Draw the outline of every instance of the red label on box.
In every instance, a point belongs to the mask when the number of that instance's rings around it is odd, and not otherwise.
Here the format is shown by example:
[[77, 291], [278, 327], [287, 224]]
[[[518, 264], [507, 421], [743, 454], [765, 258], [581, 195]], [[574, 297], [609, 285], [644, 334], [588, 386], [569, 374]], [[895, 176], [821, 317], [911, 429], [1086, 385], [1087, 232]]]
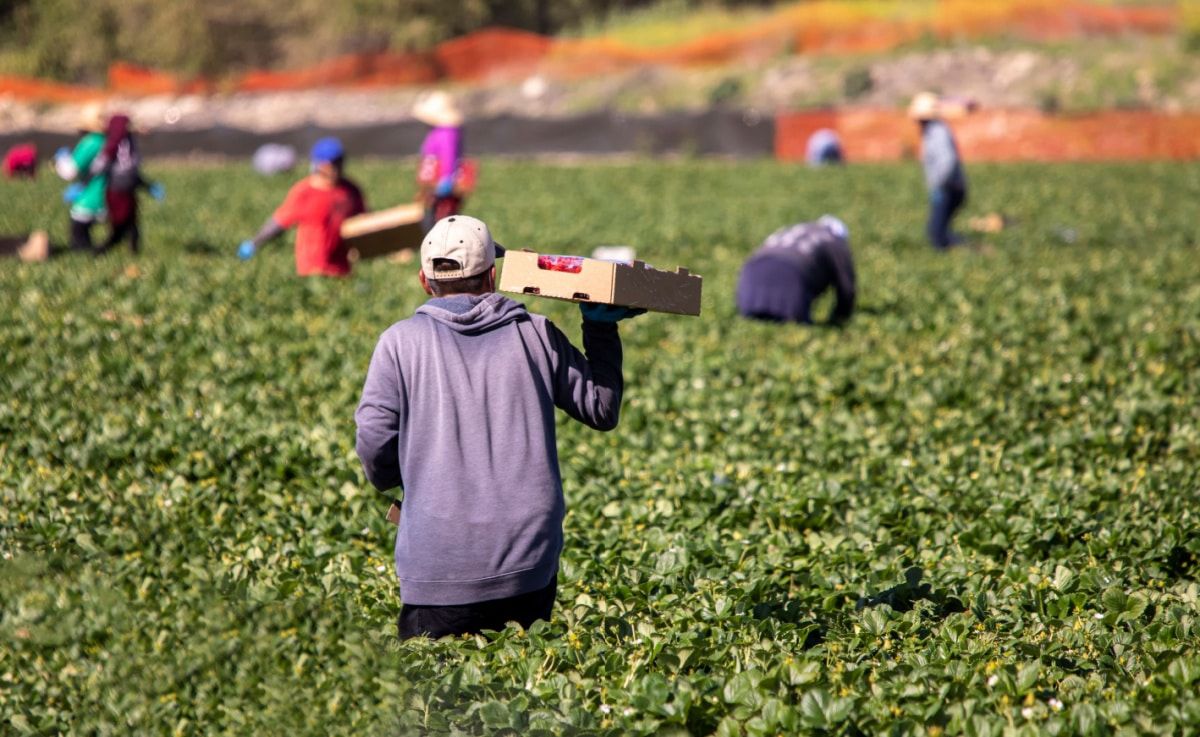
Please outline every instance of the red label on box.
[[584, 259], [583, 257], [556, 255], [539, 255], [537, 261], [538, 268], [545, 270], [573, 273], [578, 273], [582, 270]]

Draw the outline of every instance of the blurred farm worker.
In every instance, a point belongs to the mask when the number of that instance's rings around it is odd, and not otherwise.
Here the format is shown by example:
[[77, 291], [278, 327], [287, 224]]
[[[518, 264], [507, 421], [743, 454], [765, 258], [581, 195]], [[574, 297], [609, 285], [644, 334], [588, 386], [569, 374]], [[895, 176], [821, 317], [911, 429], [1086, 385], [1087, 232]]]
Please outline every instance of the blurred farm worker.
[[70, 237], [72, 250], [94, 252], [91, 234], [92, 225], [106, 217], [106, 201], [107, 177], [105, 173], [93, 174], [91, 168], [93, 161], [100, 155], [105, 143], [104, 133], [106, 126], [102, 107], [92, 103], [83, 109], [78, 128], [82, 136], [73, 150], [60, 149], [55, 156], [55, 167], [58, 174], [71, 183], [64, 193], [64, 200], [69, 206], [71, 224]]
[[582, 354], [554, 324], [495, 291], [495, 258], [504, 254], [484, 222], [461, 214], [438, 221], [422, 242], [419, 282], [432, 299], [382, 333], [372, 357], [356, 414], [356, 449], [369, 481], [381, 492], [403, 487], [394, 558], [403, 602], [398, 621], [400, 638], [452, 635], [502, 629], [511, 620], [525, 627], [550, 617], [556, 592], [565, 508], [556, 446], [555, 407], [595, 430], [611, 430], [617, 425], [623, 390], [622, 349], [616, 321], [640, 313], [624, 308], [582, 303]]
[[36, 145], [32, 143], [21, 143], [10, 148], [5, 154], [2, 167], [5, 177], [10, 179], [21, 178], [32, 179], [36, 177], [37, 169], [37, 159], [38, 151]]
[[252, 167], [258, 173], [267, 176], [291, 171], [295, 167], [297, 157], [295, 148], [289, 145], [274, 143], [267, 143], [257, 148], [252, 157]]
[[463, 185], [466, 178], [463, 166], [463, 117], [450, 95], [441, 91], [435, 91], [420, 99], [413, 110], [414, 118], [432, 127], [421, 144], [418, 174], [419, 197], [425, 204], [424, 230], [428, 232], [439, 219], [461, 212]]
[[832, 287], [836, 295], [836, 302], [829, 318], [829, 323], [840, 323], [849, 319], [854, 309], [856, 294], [856, 280], [845, 223], [827, 214], [817, 221], [789, 226], [772, 233], [744, 264], [738, 280], [736, 299], [739, 314], [745, 317], [776, 322], [812, 323], [811, 304], [827, 289]]
[[317, 140], [311, 151], [311, 174], [293, 186], [283, 202], [254, 238], [243, 242], [238, 249], [239, 258], [246, 260], [253, 257], [261, 247], [293, 226], [297, 226], [295, 253], [297, 275], [345, 276], [351, 272], [351, 264], [340, 231], [344, 220], [365, 211], [365, 202], [359, 187], [343, 175], [345, 156], [343, 146], [337, 138], [328, 137]]
[[166, 193], [160, 184], [147, 182], [142, 177], [140, 166], [141, 162], [131, 120], [127, 115], [115, 114], [108, 120], [103, 148], [90, 167], [91, 176], [104, 175], [107, 179], [106, 204], [111, 231], [109, 237], [99, 250], [104, 253], [128, 237], [132, 253], [138, 253], [140, 246], [140, 231], [138, 217], [137, 190], [146, 188], [154, 198], [161, 201]]
[[920, 125], [924, 174], [930, 199], [930, 212], [927, 227], [927, 235], [932, 245], [939, 250], [948, 248], [961, 241], [951, 230], [952, 219], [966, 200], [966, 180], [958, 148], [951, 130], [942, 118], [942, 104], [938, 97], [931, 93], [921, 93], [914, 98], [909, 109], [909, 116]]
[[806, 150], [806, 161], [812, 167], [843, 164], [844, 160], [844, 155], [840, 139], [835, 131], [827, 128], [823, 128], [813, 133], [807, 141]]

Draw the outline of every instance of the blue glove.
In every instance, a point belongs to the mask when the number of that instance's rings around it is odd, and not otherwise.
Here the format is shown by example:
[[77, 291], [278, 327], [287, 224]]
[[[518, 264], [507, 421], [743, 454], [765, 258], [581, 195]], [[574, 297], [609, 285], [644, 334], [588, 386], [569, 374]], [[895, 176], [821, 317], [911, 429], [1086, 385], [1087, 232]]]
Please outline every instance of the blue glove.
[[584, 321], [602, 323], [614, 323], [646, 313], [645, 309], [586, 302], [579, 305]]
[[66, 147], [60, 147], [55, 153], [53, 158], [58, 159], [71, 156], [71, 151]]
[[63, 192], [63, 201], [67, 204], [74, 204], [82, 195], [85, 189], [83, 184], [76, 182], [69, 185]]
[[454, 183], [452, 177], [446, 177], [437, 183], [434, 194], [438, 197], [445, 197], [450, 196], [453, 192], [453, 187]]
[[155, 182], [148, 187], [148, 191], [152, 198], [153, 198], [157, 201], [162, 202], [165, 198], [165, 188], [161, 183]]
[[256, 253], [257, 249], [252, 240], [246, 240], [240, 244], [237, 252], [238, 258], [243, 261], [251, 259]]

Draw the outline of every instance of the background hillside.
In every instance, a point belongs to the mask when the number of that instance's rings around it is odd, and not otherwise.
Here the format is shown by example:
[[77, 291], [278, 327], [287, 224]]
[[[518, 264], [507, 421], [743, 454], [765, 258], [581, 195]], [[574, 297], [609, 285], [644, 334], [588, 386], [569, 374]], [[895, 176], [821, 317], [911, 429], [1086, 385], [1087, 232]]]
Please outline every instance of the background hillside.
[[[271, 0], [207, 0], [201, 3], [152, 0], [95, 0], [86, 3], [70, 0], [5, 0], [0, 6], [0, 72], [45, 77], [75, 82], [100, 82], [111, 62], [121, 60], [182, 74], [224, 75], [252, 68], [287, 68], [346, 53], [427, 49], [437, 42], [487, 26], [500, 25], [547, 34], [579, 26], [602, 27], [607, 16], [649, 5], [648, 0], [354, 0], [350, 2], [304, 0], [282, 3]], [[741, 0], [706, 1], [708, 7], [742, 7], [774, 4]], [[675, 12], [701, 5], [695, 0], [675, 0], [667, 5]]]

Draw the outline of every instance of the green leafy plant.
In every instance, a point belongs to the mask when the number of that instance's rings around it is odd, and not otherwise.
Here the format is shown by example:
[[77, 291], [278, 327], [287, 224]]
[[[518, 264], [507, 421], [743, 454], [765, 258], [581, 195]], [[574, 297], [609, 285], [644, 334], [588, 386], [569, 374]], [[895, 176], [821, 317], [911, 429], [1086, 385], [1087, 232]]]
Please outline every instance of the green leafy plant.
[[[232, 253], [285, 193], [288, 181], [254, 178], [244, 166], [150, 166], [176, 199], [144, 207], [145, 253], [0, 267], [0, 640], [0, 721], [6, 734], [719, 734], [1146, 734], [1185, 732], [1200, 716], [1196, 483], [1200, 457], [1200, 290], [1196, 283], [1196, 165], [971, 165], [972, 212], [1002, 211], [1018, 224], [971, 247], [940, 255], [922, 241], [926, 198], [916, 165], [849, 167], [820, 175], [777, 162], [646, 162], [565, 166], [488, 160], [470, 211], [488, 221], [500, 241], [560, 253], [586, 253], [596, 243], [627, 243], [657, 267], [686, 266], [705, 277], [702, 318], [648, 315], [623, 326], [627, 391], [619, 430], [601, 435], [564, 419], [558, 437], [569, 513], [553, 621], [445, 642], [395, 641], [396, 592], [385, 500], [365, 485], [354, 454], [352, 413], [376, 336], [423, 301], [411, 264], [362, 262], [348, 281], [297, 280], [287, 246], [241, 264]], [[732, 298], [740, 262], [776, 227], [827, 212], [848, 222], [861, 286], [860, 311], [845, 329], [771, 326], [737, 319]], [[57, 244], [67, 235], [58, 181], [0, 184], [0, 233], [48, 225]], [[411, 198], [412, 169], [391, 162], [350, 163], [375, 207]], [[531, 298], [527, 303], [579, 339], [574, 306]]]

